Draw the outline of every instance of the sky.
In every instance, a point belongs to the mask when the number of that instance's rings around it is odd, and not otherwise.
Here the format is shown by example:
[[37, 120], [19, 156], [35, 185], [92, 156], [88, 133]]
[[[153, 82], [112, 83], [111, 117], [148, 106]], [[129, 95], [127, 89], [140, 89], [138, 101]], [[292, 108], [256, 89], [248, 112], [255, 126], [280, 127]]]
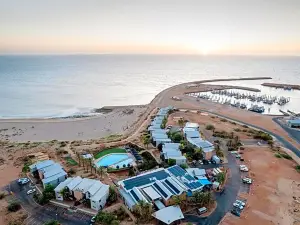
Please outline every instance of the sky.
[[0, 54], [71, 53], [130, 54], [234, 54], [300, 55], [300, 0], [178, 0], [50, 0], [0, 0]]

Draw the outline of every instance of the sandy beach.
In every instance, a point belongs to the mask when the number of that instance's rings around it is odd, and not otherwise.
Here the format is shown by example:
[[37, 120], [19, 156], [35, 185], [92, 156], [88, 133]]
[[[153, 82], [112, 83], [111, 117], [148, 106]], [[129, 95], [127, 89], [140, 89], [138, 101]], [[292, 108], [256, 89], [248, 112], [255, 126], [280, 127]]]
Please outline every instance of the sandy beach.
[[105, 113], [95, 117], [72, 119], [38, 119], [0, 120], [0, 140], [7, 140], [15, 142], [38, 141], [63, 140], [82, 140], [95, 139], [109, 136], [110, 135], [122, 135], [129, 131], [130, 133], [132, 127], [145, 112], [146, 106], [126, 106], [122, 107], [110, 107], [112, 108], [111, 112]]

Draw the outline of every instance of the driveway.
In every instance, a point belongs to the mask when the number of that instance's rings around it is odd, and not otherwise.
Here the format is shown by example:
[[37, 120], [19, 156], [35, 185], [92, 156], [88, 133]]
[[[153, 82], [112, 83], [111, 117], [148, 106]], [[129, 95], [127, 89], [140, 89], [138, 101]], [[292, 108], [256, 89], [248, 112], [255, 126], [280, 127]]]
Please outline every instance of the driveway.
[[237, 165], [235, 157], [231, 154], [227, 152], [226, 151], [228, 161], [227, 168], [231, 169], [230, 170], [230, 176], [227, 181], [225, 187], [225, 191], [223, 194], [217, 193], [216, 192], [215, 196], [217, 203], [217, 207], [215, 211], [209, 216], [206, 218], [200, 218], [196, 216], [186, 215], [185, 218], [186, 221], [197, 223], [199, 225], [215, 225], [219, 223], [225, 215], [226, 213], [232, 209], [232, 206], [236, 199], [241, 187], [241, 174]]
[[19, 185], [16, 181], [12, 181], [8, 187], [8, 191], [12, 191], [14, 193], [14, 197], [19, 201], [24, 209], [28, 212], [29, 216], [26, 220], [24, 224], [29, 225], [41, 225], [50, 220], [57, 220], [61, 223], [65, 225], [88, 225], [91, 217], [79, 212], [74, 213], [70, 213], [67, 209], [65, 209], [48, 204], [44, 206], [38, 205], [33, 199], [33, 195], [27, 195], [27, 191], [32, 188], [28, 184], [24, 185]]

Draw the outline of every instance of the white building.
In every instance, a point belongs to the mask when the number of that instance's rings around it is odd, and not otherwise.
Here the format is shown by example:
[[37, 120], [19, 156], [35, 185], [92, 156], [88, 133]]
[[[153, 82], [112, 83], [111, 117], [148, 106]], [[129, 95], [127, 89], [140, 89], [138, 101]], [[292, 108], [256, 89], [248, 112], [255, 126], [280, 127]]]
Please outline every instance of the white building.
[[89, 199], [91, 208], [97, 211], [103, 209], [106, 203], [107, 199], [109, 195], [109, 185], [104, 184], [100, 181], [99, 180], [84, 178], [83, 180], [80, 176], [73, 178], [69, 178], [56, 187], [55, 190], [56, 199], [62, 201], [64, 200], [62, 195], [61, 194], [62, 190], [66, 189], [69, 190], [69, 194], [78, 201], [82, 199]]

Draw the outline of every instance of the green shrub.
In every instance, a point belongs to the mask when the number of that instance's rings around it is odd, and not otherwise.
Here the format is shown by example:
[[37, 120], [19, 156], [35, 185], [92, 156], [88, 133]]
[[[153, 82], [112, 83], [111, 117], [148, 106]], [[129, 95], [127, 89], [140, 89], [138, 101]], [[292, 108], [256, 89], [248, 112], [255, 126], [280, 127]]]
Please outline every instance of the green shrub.
[[279, 154], [277, 153], [273, 155], [278, 158], [282, 158], [283, 157]]
[[171, 133], [170, 136], [171, 140], [176, 143], [180, 143], [183, 139], [184, 141], [184, 139], [183, 135], [179, 132], [175, 132], [177, 133]]
[[188, 168], [188, 165], [186, 164], [181, 164], [180, 167], [184, 169]]
[[214, 130], [216, 128], [212, 125], [210, 124], [206, 126], [206, 130]]
[[166, 127], [167, 121], [167, 117], [164, 117], [163, 121], [162, 119], [161, 129], [165, 129]]
[[285, 153], [280, 153], [281, 157], [286, 158], [284, 159], [292, 160], [292, 157], [289, 155]]
[[240, 132], [242, 130], [238, 128], [235, 128], [234, 131], [236, 132]]
[[21, 209], [21, 206], [19, 202], [13, 201], [15, 202], [10, 202], [8, 206], [7, 205], [7, 210], [11, 212], [15, 212]]
[[219, 120], [222, 122], [227, 122], [227, 120], [223, 118]]
[[3, 199], [5, 197], [5, 193], [4, 192], [0, 192], [0, 199]]
[[59, 225], [59, 222], [55, 220], [51, 220], [46, 222], [42, 225]]
[[298, 165], [295, 167], [296, 171], [300, 173], [300, 165]]
[[250, 128], [246, 125], [243, 125], [244, 128]]
[[171, 166], [175, 165], [176, 164], [176, 160], [174, 159], [168, 159], [168, 165]]

